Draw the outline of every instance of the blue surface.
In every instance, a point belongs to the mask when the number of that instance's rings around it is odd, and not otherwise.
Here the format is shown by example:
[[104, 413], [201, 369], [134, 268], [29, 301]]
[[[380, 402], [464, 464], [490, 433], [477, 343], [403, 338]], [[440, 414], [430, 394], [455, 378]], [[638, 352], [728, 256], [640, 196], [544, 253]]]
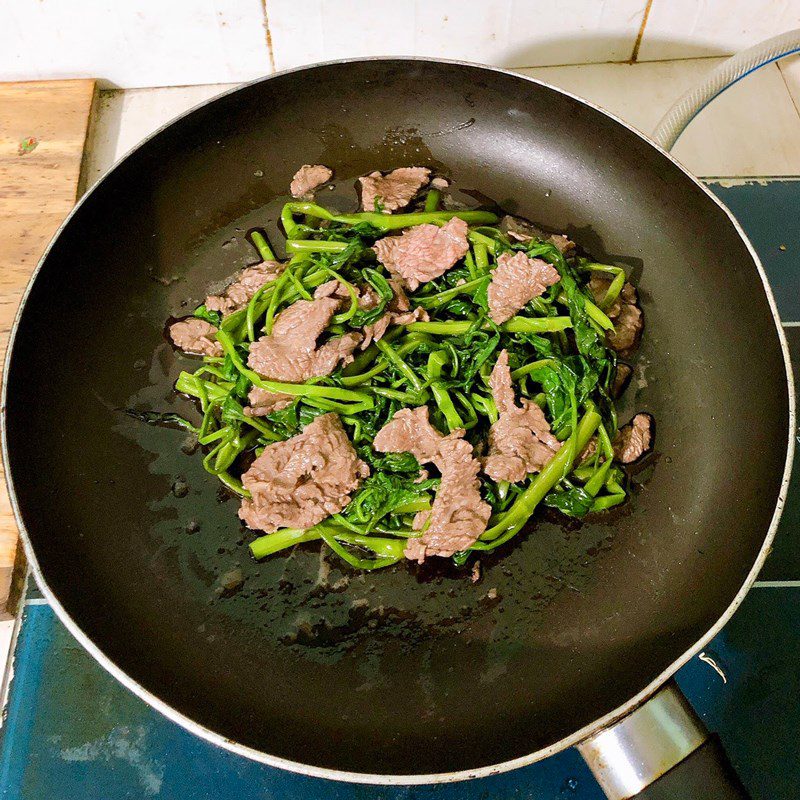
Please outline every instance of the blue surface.
[[[548, 798], [554, 800], [601, 800], [602, 795], [575, 751], [568, 751], [527, 768], [480, 781], [435, 787], [361, 787], [302, 777], [251, 762], [205, 743], [164, 718], [122, 688], [93, 661], [61, 625], [48, 605], [29, 605], [25, 610], [7, 718], [0, 747], [0, 796], [6, 800], [72, 800], [86, 797], [114, 800], [148, 798], [178, 800], [248, 800], [297, 797], [337, 800], [439, 800], [507, 798]], [[736, 615], [706, 651], [723, 672], [727, 682], [706, 662], [695, 657], [678, 675], [679, 684], [710, 727], [719, 732], [732, 760], [756, 800], [796, 799], [800, 762], [797, 734], [800, 729], [800, 637], [796, 626], [800, 607], [800, 588], [755, 588]]]
[[[306, 778], [253, 763], [207, 744], [157, 714], [114, 681], [81, 648], [32, 589], [24, 612], [4, 725], [0, 735], [0, 797], [4, 800], [49, 800], [149, 798], [176, 800], [247, 800], [296, 797], [338, 800], [422, 798], [433, 800], [509, 798], [546, 798], [550, 800], [599, 800], [603, 797], [576, 752], [568, 751], [539, 764], [494, 778], [447, 786], [402, 788], [361, 787]], [[800, 637], [797, 620], [800, 609], [800, 550], [797, 533], [800, 522], [800, 483], [795, 482], [775, 545], [761, 578], [799, 581], [798, 588], [755, 588], [727, 627], [705, 652], [723, 671], [725, 680], [705, 661], [695, 657], [678, 675], [679, 684], [712, 729], [717, 730], [755, 800], [796, 798], [800, 775], [800, 749], [797, 744], [800, 727]], [[733, 208], [761, 254], [785, 319], [800, 321], [800, 218], [792, 211], [800, 207], [800, 181], [711, 187]], [[800, 360], [800, 328], [788, 328], [791, 348]]]
[[[759, 577], [763, 580], [800, 580], [800, 516], [800, 451], [794, 460], [791, 482], [786, 504], [779, 525], [772, 551]], [[800, 327], [785, 327], [792, 362], [796, 375], [796, 395], [798, 404], [800, 408]], [[800, 263], [796, 269], [800, 275]]]
[[800, 216], [798, 212], [800, 196], [800, 181], [792, 179], [767, 181], [762, 180], [738, 181], [733, 186], [731, 181], [709, 183], [710, 187], [730, 209], [739, 221], [758, 252], [774, 292], [780, 315], [783, 321], [800, 321]]

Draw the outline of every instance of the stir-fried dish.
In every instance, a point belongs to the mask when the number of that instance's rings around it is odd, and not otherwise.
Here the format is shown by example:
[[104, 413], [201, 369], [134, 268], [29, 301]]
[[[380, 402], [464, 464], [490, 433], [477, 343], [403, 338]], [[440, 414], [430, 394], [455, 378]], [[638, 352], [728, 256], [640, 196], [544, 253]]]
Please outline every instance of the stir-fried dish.
[[637, 460], [652, 447], [652, 418], [642, 412], [620, 426], [615, 405], [633, 370], [626, 362], [638, 347], [644, 321], [635, 290], [621, 267], [595, 262], [564, 235], [546, 234], [524, 219], [481, 210], [459, 210], [448, 196], [448, 182], [422, 167], [405, 167], [360, 178], [362, 212], [341, 214], [314, 203], [314, 191], [333, 177], [323, 165], [304, 165], [295, 176], [281, 216], [287, 258], [279, 262], [262, 231], [250, 235], [263, 261], [232, 277], [225, 291], [208, 297], [190, 316], [171, 323], [167, 333], [177, 349], [202, 361], [179, 375], [175, 390], [198, 401], [198, 420], [152, 413], [147, 418], [191, 429], [202, 447], [204, 467], [241, 499], [239, 518], [258, 535], [249, 546], [258, 559], [318, 539], [353, 567], [372, 570], [407, 559], [421, 563], [430, 557], [453, 558], [458, 565], [503, 545], [523, 529], [541, 504], [574, 518], [601, 513], [626, 501], [625, 465]]

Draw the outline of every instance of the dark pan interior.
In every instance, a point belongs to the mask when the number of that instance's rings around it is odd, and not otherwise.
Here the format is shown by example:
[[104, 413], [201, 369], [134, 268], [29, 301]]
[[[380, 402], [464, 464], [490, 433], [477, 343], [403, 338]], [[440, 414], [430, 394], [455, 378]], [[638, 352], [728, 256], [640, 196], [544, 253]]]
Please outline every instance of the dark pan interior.
[[[623, 125], [549, 88], [489, 69], [442, 63], [395, 60], [329, 65], [278, 76], [213, 101], [169, 127], [130, 156], [99, 185], [59, 236], [31, 290], [14, 344], [6, 401], [9, 460], [20, 511], [45, 579], [82, 630], [133, 679], [180, 712], [224, 736], [270, 754], [318, 766], [373, 773], [445, 772], [502, 762], [554, 743], [626, 701], [671, 664], [716, 621], [735, 595], [762, 545], [779, 492], [787, 438], [787, 388], [779, 339], [754, 261], [726, 214], [676, 166]], [[575, 526], [544, 517], [488, 563], [477, 586], [456, 569], [402, 565], [372, 574], [355, 574], [311, 545], [257, 564], [250, 559], [232, 501], [182, 448], [184, 433], [142, 425], [120, 412], [128, 407], [191, 412], [192, 405], [170, 393], [177, 372], [193, 363], [174, 354], [163, 337], [164, 322], [201, 301], [207, 286], [255, 259], [243, 233], [264, 224], [278, 243], [276, 219], [293, 172], [302, 163], [324, 163], [336, 169], [337, 187], [320, 195], [323, 204], [355, 208], [355, 176], [376, 169], [424, 163], [453, 180], [465, 199], [487, 197], [554, 230], [564, 230], [596, 256], [631, 266], [641, 287], [647, 332], [626, 408], [652, 412], [657, 420], [657, 447], [628, 507], [613, 515]], [[238, 590], [225, 590], [226, 574], [240, 567], [245, 581]]]

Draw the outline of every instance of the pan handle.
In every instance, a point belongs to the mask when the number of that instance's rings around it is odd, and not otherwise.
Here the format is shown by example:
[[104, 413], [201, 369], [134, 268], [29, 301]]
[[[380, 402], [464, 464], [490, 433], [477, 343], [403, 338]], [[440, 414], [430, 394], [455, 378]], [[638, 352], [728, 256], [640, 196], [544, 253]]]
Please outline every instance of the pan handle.
[[579, 744], [578, 749], [609, 799], [622, 800], [634, 797], [645, 800], [749, 800], [750, 796], [733, 769], [717, 735], [709, 733], [674, 681], [670, 681], [653, 696], [627, 716]]

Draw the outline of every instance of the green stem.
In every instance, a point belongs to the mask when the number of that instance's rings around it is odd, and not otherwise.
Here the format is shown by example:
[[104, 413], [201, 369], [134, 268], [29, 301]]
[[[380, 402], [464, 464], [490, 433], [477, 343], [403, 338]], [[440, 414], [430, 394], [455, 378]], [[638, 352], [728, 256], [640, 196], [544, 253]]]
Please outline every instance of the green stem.
[[473, 295], [482, 286], [490, 280], [490, 276], [483, 276], [478, 278], [432, 295], [417, 297], [414, 298], [416, 305], [420, 306], [426, 309], [431, 309], [438, 308], [446, 304], [459, 295]]
[[603, 298], [598, 305], [604, 311], [611, 307], [619, 295], [624, 285], [626, 278], [625, 272], [622, 268], [593, 262], [581, 263], [582, 268], [592, 271], [603, 272], [614, 276]]
[[556, 363], [555, 359], [547, 358], [535, 361], [525, 365], [511, 372], [511, 376], [513, 380], [517, 380], [522, 377], [531, 373], [543, 367]]
[[302, 299], [309, 301], [313, 300], [312, 296], [305, 287], [293, 270], [286, 270], [297, 293]]
[[207, 401], [216, 404], [221, 403], [225, 398], [233, 387], [233, 383], [228, 382], [216, 383], [208, 381], [204, 381], [191, 373], [181, 372], [176, 380], [175, 389], [179, 392], [202, 400], [205, 397]]
[[[342, 534], [333, 534], [327, 531], [322, 531], [321, 537], [329, 547], [347, 563], [356, 569], [367, 571], [386, 567], [398, 562], [403, 558], [403, 550], [404, 544], [403, 540], [378, 539], [353, 533], [348, 535]], [[375, 559], [361, 559], [351, 553], [336, 540], [341, 539], [349, 542], [353, 539], [364, 540], [364, 544], [356, 543], [375, 552], [374, 548], [387, 549], [381, 543], [389, 542], [398, 544], [400, 548], [391, 548], [400, 550], [398, 555], [389, 555]]]
[[340, 252], [346, 249], [349, 245], [345, 242], [321, 240], [290, 240], [286, 240], [286, 246], [287, 252], [299, 253], [303, 252], [308, 253], [313, 253], [317, 252], [321, 253]]
[[256, 373], [245, 366], [235, 347], [233, 340], [225, 331], [219, 330], [216, 337], [222, 345], [224, 352], [229, 356], [235, 368], [256, 386], [270, 392], [288, 394], [294, 396], [310, 396], [362, 403], [371, 409], [374, 404], [369, 395], [363, 392], [354, 391], [337, 387], [323, 386], [316, 384], [296, 384], [265, 380]]
[[[590, 321], [604, 330], [614, 330], [614, 324], [610, 319], [597, 305], [587, 298], [584, 297], [584, 306]], [[557, 301], [565, 305], [568, 303], [566, 294], [562, 293], [557, 296]]]
[[327, 398], [305, 396], [301, 401], [307, 405], [327, 411], [332, 411], [344, 415], [355, 415], [371, 409], [374, 405], [372, 401], [359, 403], [343, 403], [326, 399]]
[[535, 333], [556, 332], [565, 330], [572, 327], [571, 317], [549, 317], [531, 318], [515, 316], [501, 326], [502, 330], [513, 333]]
[[249, 301], [246, 311], [246, 321], [247, 335], [250, 342], [254, 341], [256, 337], [255, 330], [256, 311], [260, 300], [263, 294], [269, 289], [274, 291], [274, 284], [270, 283], [262, 286], [258, 289]]
[[[567, 316], [531, 318], [514, 316], [500, 327], [506, 332], [543, 333], [561, 331], [571, 327], [571, 318]], [[455, 321], [429, 322], [414, 322], [406, 326], [406, 330], [424, 332], [439, 335], [457, 336], [466, 333], [473, 327], [474, 323], [468, 320], [463, 321], [457, 320]], [[491, 329], [492, 325], [487, 322], [482, 327], [486, 329]]]
[[471, 230], [468, 235], [469, 240], [474, 244], [478, 244], [483, 246], [491, 253], [495, 254], [499, 248], [499, 244], [496, 240], [477, 231]]
[[287, 266], [285, 270], [275, 282], [267, 307], [265, 320], [263, 328], [265, 334], [269, 335], [271, 332], [278, 305], [280, 301], [283, 290], [289, 280], [291, 266]]
[[365, 372], [354, 375], [345, 376], [341, 378], [342, 385], [349, 387], [363, 384], [368, 382], [374, 377], [382, 372], [389, 366], [389, 362], [384, 359], [380, 359], [373, 368]]
[[289, 239], [300, 238], [293, 235], [298, 227], [294, 220], [294, 215], [305, 215], [356, 226], [365, 222], [382, 231], [396, 230], [428, 223], [444, 223], [456, 216], [471, 225], [491, 224], [498, 221], [497, 215], [483, 211], [425, 211], [391, 215], [374, 212], [364, 212], [346, 215], [336, 215], [324, 208], [313, 203], [296, 202], [285, 204], [281, 214], [282, 223]]
[[394, 512], [398, 514], [408, 514], [431, 509], [431, 505], [430, 499], [424, 499], [420, 498], [395, 507]]
[[626, 499], [626, 495], [623, 493], [621, 494], [606, 495], [595, 499], [590, 510], [593, 512], [607, 510], [622, 503]]
[[588, 317], [598, 324], [603, 330], [614, 330], [614, 325], [610, 318], [595, 304], [591, 301], [585, 298], [585, 306]]
[[439, 190], [433, 188], [428, 191], [423, 209], [427, 212], [433, 212], [438, 210], [441, 194]]
[[412, 385], [417, 393], [423, 390], [423, 382], [410, 366], [409, 366], [383, 338], [375, 343], [378, 349], [398, 370]]
[[603, 486], [612, 463], [611, 460], [607, 460], [596, 470], [594, 474], [584, 485], [584, 490], [593, 497], [595, 497]]
[[350, 298], [350, 305], [346, 312], [335, 315], [332, 320], [333, 324], [341, 324], [352, 319], [358, 310], [358, 302], [359, 304], [358, 292], [354, 286], [340, 275], [339, 273], [332, 269], [325, 267], [326, 272], [341, 284], [346, 290]]
[[227, 487], [243, 498], [250, 498], [251, 496], [250, 492], [244, 488], [242, 482], [238, 479], [230, 475], [226, 470], [218, 474], [217, 478]]
[[375, 394], [404, 403], [414, 406], [424, 405], [429, 398], [429, 394], [425, 391], [415, 393], [399, 391], [394, 389], [382, 387], [370, 387], [370, 390]]
[[465, 256], [465, 263], [469, 271], [470, 277], [473, 280], [479, 277], [477, 268], [474, 259], [473, 255], [471, 250], [468, 250]]
[[493, 398], [489, 397], [484, 397], [476, 393], [472, 393], [470, 399], [474, 408], [484, 414], [489, 418], [490, 424], [494, 424], [500, 417], [495, 404]]
[[485, 242], [479, 240], [473, 243], [473, 248], [475, 256], [475, 263], [477, 268], [482, 272], [487, 272], [489, 268], [488, 249]]
[[450, 431], [460, 429], [464, 427], [463, 421], [458, 413], [446, 388], [439, 382], [435, 380], [430, 387], [438, 407], [444, 416]]
[[601, 415], [594, 409], [587, 411], [570, 438], [529, 485], [517, 498], [507, 512], [501, 516], [497, 523], [483, 533], [477, 547], [473, 545], [474, 549], [493, 549], [511, 538], [521, 529], [533, 513], [539, 503], [562, 477], [572, 452], [580, 453], [594, 433], [601, 421]]
[[264, 261], [274, 261], [275, 257], [274, 253], [265, 237], [258, 231], [253, 231], [251, 234], [251, 240], [260, 255]]
[[262, 536], [250, 543], [250, 549], [252, 554], [257, 560], [297, 544], [320, 539], [322, 534], [314, 528], [308, 529], [291, 529], [287, 528]]
[[428, 357], [427, 366], [427, 374], [430, 380], [434, 380], [441, 377], [445, 365], [449, 363], [450, 357], [446, 350], [438, 350], [430, 353]]
[[268, 425], [256, 417], [252, 417], [247, 415], [243, 415], [243, 421], [255, 429], [262, 434], [262, 436], [273, 441], [282, 441], [283, 437], [274, 432]]

